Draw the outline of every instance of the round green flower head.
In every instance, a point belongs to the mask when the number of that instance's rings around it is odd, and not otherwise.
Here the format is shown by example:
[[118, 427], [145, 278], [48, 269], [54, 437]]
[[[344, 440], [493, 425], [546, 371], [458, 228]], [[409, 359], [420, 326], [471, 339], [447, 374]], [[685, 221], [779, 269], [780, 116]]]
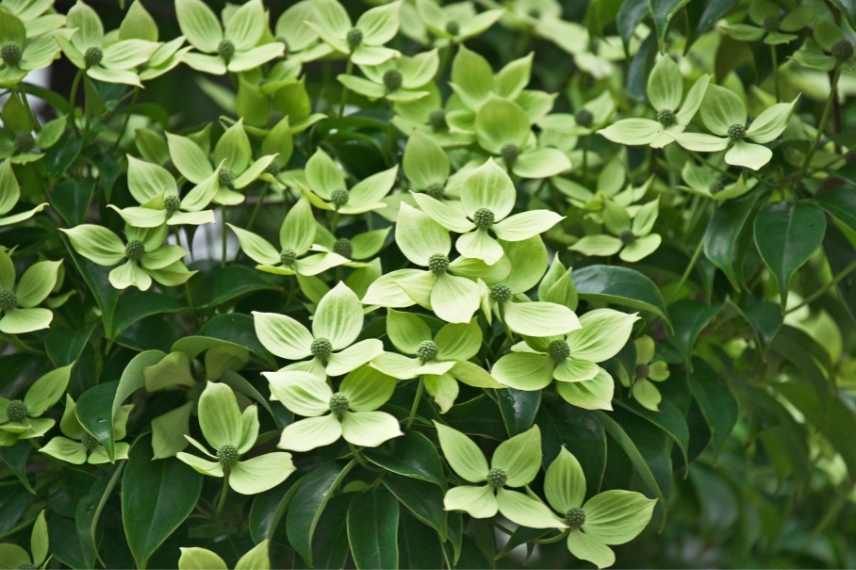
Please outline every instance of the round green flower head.
[[101, 48], [94, 46], [87, 49], [84, 55], [84, 59], [86, 67], [89, 68], [96, 66], [102, 61], [103, 55]]
[[433, 340], [425, 340], [420, 343], [417, 349], [417, 357], [423, 362], [429, 362], [433, 360], [437, 357], [439, 350], [438, 346]]
[[0, 57], [2, 57], [3, 62], [12, 67], [17, 67], [21, 61], [23, 53], [21, 47], [13, 43], [4, 44], [0, 50]]
[[439, 276], [443, 275], [447, 272], [450, 262], [447, 256], [440, 254], [434, 254], [429, 259], [429, 270], [435, 275]]
[[19, 400], [13, 400], [8, 403], [6, 413], [9, 420], [13, 422], [22, 422], [27, 418], [28, 414], [27, 408], [23, 401]]
[[137, 240], [131, 240], [126, 244], [125, 251], [125, 257], [131, 260], [137, 261], [141, 259], [145, 253], [144, 245], [141, 241]]

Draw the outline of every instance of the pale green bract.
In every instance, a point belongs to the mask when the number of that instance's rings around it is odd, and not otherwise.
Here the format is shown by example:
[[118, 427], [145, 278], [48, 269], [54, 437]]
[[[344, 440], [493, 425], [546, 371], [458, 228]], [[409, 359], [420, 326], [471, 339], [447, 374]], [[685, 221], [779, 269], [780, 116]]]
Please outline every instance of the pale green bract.
[[341, 376], [369, 362], [384, 351], [380, 340], [370, 338], [355, 343], [362, 330], [364, 317], [362, 306], [358, 297], [348, 286], [341, 282], [322, 297], [317, 306], [312, 324], [312, 332], [298, 321], [288, 316], [273, 313], [253, 312], [253, 318], [256, 334], [263, 345], [276, 356], [291, 361], [302, 361], [287, 365], [284, 369], [304, 371], [321, 378], [328, 376]]
[[511, 489], [527, 486], [539, 472], [541, 461], [541, 438], [539, 428], [535, 426], [501, 443], [496, 449], [489, 465], [483, 453], [469, 437], [459, 431], [435, 422], [435, 426], [443, 453], [453, 471], [460, 477], [473, 485], [466, 485], [449, 488], [444, 497], [444, 509], [449, 510], [461, 510], [476, 518], [489, 518], [499, 513], [514, 523], [531, 528], [565, 528], [565, 524], [540, 500]]
[[336, 392], [331, 389], [326, 380], [306, 372], [295, 370], [285, 370], [263, 373], [269, 382], [272, 396], [293, 412], [306, 418], [290, 424], [282, 431], [278, 446], [287, 450], [303, 452], [331, 444], [342, 438], [350, 444], [362, 447], [376, 447], [393, 438], [403, 435], [395, 416], [376, 410], [390, 399], [395, 388], [396, 380], [369, 367], [361, 367], [352, 371], [343, 379]]
[[558, 394], [570, 404], [586, 409], [602, 409], [611, 410], [614, 385], [612, 376], [598, 364], [616, 355], [628, 341], [638, 315], [621, 313], [612, 309], [595, 309], [584, 314], [580, 319], [581, 328], [559, 338], [534, 339], [514, 345], [511, 352], [498, 359], [490, 372], [502, 384], [520, 390], [542, 390], [555, 380]]
[[234, 392], [227, 384], [209, 382], [199, 398], [197, 415], [202, 433], [208, 445], [215, 450], [212, 454], [206, 446], [185, 434], [185, 438], [206, 458], [180, 451], [175, 457], [203, 475], [225, 478], [230, 488], [239, 494], [250, 495], [261, 493], [281, 483], [295, 471], [290, 454], [283, 452], [271, 452], [245, 459], [240, 457], [254, 447], [258, 437], [259, 427], [257, 408], [253, 404], [241, 410]]
[[599, 568], [611, 567], [615, 562], [615, 554], [608, 546], [625, 544], [637, 536], [650, 522], [656, 502], [637, 492], [621, 490], [608, 490], [586, 499], [586, 480], [581, 466], [572, 453], [563, 447], [546, 470], [544, 488], [547, 503], [564, 518], [566, 526], [557, 527], [567, 529], [567, 548], [575, 557], [592, 562]]

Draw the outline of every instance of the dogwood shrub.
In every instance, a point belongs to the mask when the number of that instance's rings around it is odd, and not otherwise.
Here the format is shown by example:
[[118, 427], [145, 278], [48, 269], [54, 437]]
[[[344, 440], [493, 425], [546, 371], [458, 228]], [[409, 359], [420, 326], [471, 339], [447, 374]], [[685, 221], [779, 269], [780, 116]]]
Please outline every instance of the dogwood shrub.
[[340, 2], [336, 0], [227, 3], [193, 0], [74, 3], [45, 0], [1, 0], [0, 5], [0, 372], [0, 565], [4, 568], [455, 568], [608, 566], [848, 566], [854, 564], [854, 313], [856, 309], [856, 172], [853, 167], [854, 4], [845, 1], [695, 0], [561, 2], [557, 0]]

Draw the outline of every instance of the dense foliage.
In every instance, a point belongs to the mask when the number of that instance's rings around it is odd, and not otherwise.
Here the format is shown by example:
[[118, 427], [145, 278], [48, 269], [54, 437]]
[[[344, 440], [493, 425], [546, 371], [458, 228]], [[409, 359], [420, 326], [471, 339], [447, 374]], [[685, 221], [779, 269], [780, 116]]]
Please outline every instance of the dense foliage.
[[856, 566], [856, 397], [856, 160], [856, 111], [845, 103], [856, 85], [856, 4], [847, 0], [484, 0], [441, 4], [427, 0], [223, 4], [198, 0], [66, 3], [49, 0], [0, 0], [0, 344], [0, 565], [4, 568], [370, 568]]

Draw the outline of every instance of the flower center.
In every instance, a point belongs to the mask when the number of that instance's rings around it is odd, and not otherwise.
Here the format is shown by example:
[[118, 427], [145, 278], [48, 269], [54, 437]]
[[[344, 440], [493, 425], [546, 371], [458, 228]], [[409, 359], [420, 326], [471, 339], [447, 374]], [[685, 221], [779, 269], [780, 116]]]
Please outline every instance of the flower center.
[[425, 193], [434, 198], [440, 200], [445, 197], [444, 186], [440, 183], [435, 183], [423, 189]]
[[344, 257], [349, 258], [352, 256], [352, 252], [353, 248], [350, 240], [346, 238], [340, 238], [335, 241], [333, 248], [333, 252]]
[[239, 453], [236, 447], [227, 443], [217, 450], [217, 459], [224, 470], [228, 470], [238, 463], [239, 457]]
[[218, 53], [225, 62], [230, 62], [234, 55], [236, 50], [235, 45], [231, 41], [227, 39], [223, 39], [219, 44], [217, 49]]
[[576, 507], [578, 508], [573, 508], [567, 511], [565, 515], [565, 521], [571, 530], [578, 530], [583, 526], [586, 520], [586, 516], [585, 512], [582, 508]]
[[429, 118], [429, 123], [434, 131], [439, 131], [443, 130], [447, 128], [445, 113], [442, 109], [435, 109], [430, 113]]
[[554, 340], [548, 345], [547, 352], [550, 357], [556, 362], [560, 362], [566, 359], [570, 356], [570, 348], [566, 342], [562, 340]]
[[732, 142], [736, 142], [742, 140], [745, 136], [746, 130], [744, 125], [738, 124], [734, 124], [729, 127], [727, 133], [728, 137]]
[[850, 59], [853, 55], [854, 51], [854, 47], [852, 43], [846, 39], [842, 39], [833, 46], [831, 50], [832, 55], [839, 61], [844, 61]]
[[637, 378], [647, 378], [649, 374], [650, 370], [648, 365], [642, 364], [637, 366], [635, 370], [635, 374]]
[[17, 151], [22, 152], [26, 152], [32, 149], [35, 145], [35, 141], [32, 135], [28, 131], [23, 133], [18, 133], [15, 138], [15, 147]]
[[382, 77], [383, 82], [388, 92], [393, 92], [400, 88], [402, 84], [403, 79], [401, 73], [397, 70], [387, 70]]
[[341, 392], [336, 392], [331, 397], [329, 401], [329, 408], [331, 412], [337, 419], [341, 420], [347, 411], [348, 411], [349, 403], [347, 396]]
[[295, 251], [291, 249], [286, 249], [281, 252], [280, 258], [282, 265], [286, 266], [290, 266], [294, 264], [297, 258], [297, 255]]
[[357, 28], [353, 28], [348, 31], [346, 37], [346, 41], [349, 48], [352, 52], [358, 47], [360, 46], [363, 40], [363, 34], [361, 30]]
[[333, 191], [331, 195], [331, 201], [336, 208], [339, 208], [347, 204], [349, 196], [348, 191], [340, 188]]
[[620, 234], [619, 238], [622, 242], [625, 245], [629, 244], [635, 241], [636, 237], [630, 230], [625, 230]]
[[478, 208], [473, 215], [473, 222], [478, 229], [486, 229], [493, 225], [495, 218], [494, 213], [490, 210], [486, 208]]
[[512, 291], [507, 285], [501, 284], [497, 284], [491, 287], [490, 294], [491, 299], [500, 304], [504, 303], [509, 301], [512, 295]]
[[726, 180], [720, 176], [716, 180], [711, 186], [710, 191], [711, 194], [716, 194], [724, 190], [726, 184]]
[[444, 275], [447, 271], [450, 263], [447, 256], [440, 254], [434, 254], [429, 259], [429, 270], [435, 275], [439, 276]]
[[501, 149], [501, 155], [503, 159], [507, 166], [511, 167], [518, 157], [520, 153], [520, 150], [517, 145], [511, 144], [505, 144]]
[[8, 289], [0, 288], [0, 311], [11, 311], [17, 307], [17, 299], [16, 294], [12, 291]]
[[445, 29], [448, 34], [455, 36], [460, 32], [460, 26], [458, 22], [454, 21], [451, 21], [446, 23]]
[[327, 364], [332, 353], [332, 344], [328, 339], [321, 337], [314, 339], [310, 347], [310, 351], [313, 356], [317, 358], [325, 365]]
[[19, 400], [13, 400], [8, 403], [6, 413], [10, 422], [23, 422], [27, 417], [28, 413], [27, 408], [23, 401]]
[[178, 197], [179, 196], [171, 195], [166, 197], [164, 201], [164, 206], [168, 217], [172, 216], [176, 212], [180, 209], [180, 201]]
[[143, 243], [138, 240], [132, 240], [127, 243], [125, 250], [125, 257], [131, 260], [138, 261], [142, 258], [145, 252]]
[[594, 118], [592, 113], [586, 109], [581, 109], [576, 112], [574, 117], [576, 123], [580, 126], [587, 128], [592, 126]]
[[90, 68], [95, 66], [99, 64], [103, 57], [103, 53], [101, 49], [94, 46], [87, 49], [84, 55], [84, 61], [86, 68]]
[[768, 32], [772, 32], [777, 31], [780, 21], [778, 17], [774, 16], [768, 16], [763, 22], [763, 26], [764, 30]]
[[536, 20], [541, 18], [541, 10], [535, 7], [528, 9], [528, 16]]
[[664, 127], [668, 127], [674, 125], [676, 121], [676, 118], [674, 112], [670, 110], [662, 110], [657, 113], [657, 119]]
[[219, 171], [218, 176], [218, 181], [220, 185], [227, 188], [231, 188], [233, 184], [234, 178], [234, 174], [229, 170], [224, 168]]
[[17, 67], [21, 60], [22, 56], [22, 50], [18, 45], [9, 43], [4, 45], [0, 49], [0, 56], [7, 65], [11, 67]]
[[494, 489], [498, 489], [504, 486], [507, 480], [507, 475], [505, 471], [501, 469], [497, 468], [491, 468], [488, 473], [486, 478], [488, 485]]
[[81, 439], [81, 442], [85, 449], [90, 453], [94, 450], [98, 448], [100, 444], [96, 438], [87, 432], [84, 433]]
[[431, 340], [425, 340], [420, 343], [417, 349], [417, 354], [421, 362], [426, 362], [433, 361], [437, 356], [439, 350], [437, 344]]

